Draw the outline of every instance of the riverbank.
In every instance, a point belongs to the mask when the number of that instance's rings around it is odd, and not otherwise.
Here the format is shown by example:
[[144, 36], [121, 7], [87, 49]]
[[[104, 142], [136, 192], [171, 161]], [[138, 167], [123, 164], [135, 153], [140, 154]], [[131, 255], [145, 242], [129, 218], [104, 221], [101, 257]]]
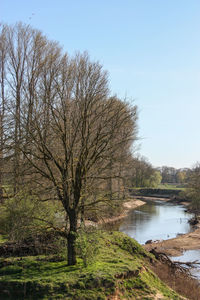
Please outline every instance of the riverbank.
[[123, 203], [123, 209], [122, 213], [118, 216], [113, 217], [104, 219], [98, 222], [98, 224], [110, 223], [114, 223], [119, 221], [125, 218], [128, 214], [130, 210], [136, 209], [136, 208], [145, 204], [147, 203], [143, 201], [135, 198], [133, 198]]
[[[144, 245], [144, 247], [147, 251], [151, 251], [152, 249], [156, 249], [156, 251], [164, 253], [167, 255], [172, 256], [181, 256], [184, 251], [189, 250], [195, 250], [200, 249], [200, 223], [196, 224], [198, 225], [195, 225], [193, 231], [190, 232], [185, 234], [181, 234], [174, 238], [165, 240], [152, 242]], [[140, 197], [140, 199], [144, 199], [146, 201], [148, 199], [152, 201], [158, 200], [158, 198], [148, 197]], [[169, 199], [163, 198], [159, 198], [159, 201], [169, 201], [172, 203], [173, 201]], [[189, 202], [181, 202], [181, 204], [185, 206], [187, 209], [188, 203]]]
[[[160, 252], [162, 252], [170, 256], [178, 256], [182, 255], [183, 251], [188, 250], [193, 250], [200, 249], [200, 224], [195, 227], [194, 231], [186, 234], [181, 235], [171, 239], [165, 240], [158, 242], [153, 242], [149, 244], [144, 245], [144, 248], [148, 251], [155, 249]], [[97, 227], [99, 225], [117, 223], [126, 218], [130, 210], [133, 210], [140, 206], [145, 205], [148, 200], [153, 201], [160, 201], [169, 202], [167, 201], [173, 202], [172, 198], [158, 197], [136, 196], [135, 197], [123, 203], [123, 212], [119, 216], [115, 216], [110, 218], [103, 219], [96, 223], [91, 221], [86, 221], [86, 225], [89, 225]], [[181, 202], [186, 208], [189, 202]], [[176, 203], [176, 200], [173, 201]]]
[[159, 252], [162, 252], [170, 256], [178, 256], [182, 255], [183, 252], [187, 250], [195, 250], [200, 249], [200, 226], [199, 223], [196, 227], [196, 229], [192, 232], [178, 236], [178, 237], [172, 239], [166, 240], [159, 242], [151, 243], [143, 246], [148, 251], [155, 249]]
[[[35, 296], [39, 299], [88, 299], [117, 300], [122, 298], [127, 299], [190, 299], [195, 300], [199, 299], [196, 295], [200, 294], [199, 288], [194, 280], [180, 273], [177, 279], [175, 268], [170, 268], [163, 263], [157, 261], [153, 255], [145, 251], [144, 248], [133, 239], [120, 232], [108, 232], [100, 230], [93, 230], [87, 232], [87, 237], [84, 241], [84, 246], [78, 250], [78, 262], [76, 266], [67, 266], [65, 257], [61, 253], [56, 255], [43, 255], [20, 257], [0, 258], [0, 299], [32, 299], [31, 295]], [[130, 211], [146, 203], [138, 199], [131, 199], [124, 203], [123, 217]], [[195, 295], [191, 296], [191, 291], [195, 291]], [[82, 254], [86, 255], [83, 260]], [[178, 295], [183, 294], [185, 298]], [[86, 258], [87, 265], [84, 264]], [[156, 275], [158, 269], [160, 273]], [[170, 286], [173, 290], [167, 287]]]
[[85, 225], [88, 226], [98, 227], [100, 225], [115, 223], [116, 223], [122, 220], [128, 216], [129, 211], [134, 209], [147, 203], [143, 201], [136, 198], [130, 198], [130, 199], [123, 203], [123, 209], [120, 215], [111, 217], [109, 218], [102, 218], [102, 220], [95, 222], [87, 220], [85, 221]]

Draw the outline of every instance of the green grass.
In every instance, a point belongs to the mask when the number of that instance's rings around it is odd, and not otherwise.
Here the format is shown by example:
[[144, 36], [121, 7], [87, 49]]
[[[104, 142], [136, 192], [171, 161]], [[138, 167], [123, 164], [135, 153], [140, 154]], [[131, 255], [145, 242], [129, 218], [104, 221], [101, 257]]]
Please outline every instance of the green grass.
[[4, 258], [0, 258], [0, 299], [84, 299], [106, 299], [109, 295], [113, 295], [117, 290], [118, 296], [122, 299], [153, 299], [157, 291], [161, 293], [168, 299], [181, 299], [175, 292], [171, 290], [154, 275], [148, 267], [149, 262], [152, 258], [136, 241], [119, 232], [114, 232], [110, 233], [104, 232], [100, 232], [96, 242], [99, 246], [99, 250], [92, 263], [85, 268], [82, 259], [78, 258], [78, 262], [76, 266], [68, 266], [65, 259], [53, 256], [18, 257]]
[[184, 190], [182, 191], [186, 190], [186, 187], [182, 186], [184, 185], [176, 184], [160, 184], [156, 187], [135, 187], [131, 188], [134, 190], [138, 190], [138, 191], [142, 189], [153, 189], [153, 190], [157, 189], [166, 190], [164, 189], [168, 190], [166, 189], [173, 190]]
[[163, 189], [176, 190], [180, 190], [184, 191], [186, 189], [183, 185], [175, 184], [176, 185], [172, 184], [159, 184], [157, 188], [159, 189]]
[[0, 234], [0, 245], [6, 242], [7, 241], [7, 237], [4, 235]]

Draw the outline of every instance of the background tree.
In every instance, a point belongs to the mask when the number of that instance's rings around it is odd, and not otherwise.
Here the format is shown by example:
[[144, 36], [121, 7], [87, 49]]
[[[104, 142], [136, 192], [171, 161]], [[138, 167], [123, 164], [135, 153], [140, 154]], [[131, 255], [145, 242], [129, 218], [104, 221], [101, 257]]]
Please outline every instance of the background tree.
[[150, 177], [150, 180], [149, 181], [150, 187], [154, 188], [158, 188], [158, 186], [161, 182], [162, 178], [161, 173], [157, 170], [155, 169], [153, 173]]
[[187, 183], [190, 175], [190, 171], [192, 171], [188, 168], [184, 168], [178, 169], [171, 167], [163, 166], [159, 168], [157, 168], [160, 172], [162, 176], [162, 181], [160, 181], [164, 184], [179, 184], [183, 185]]
[[200, 210], [200, 163], [196, 163], [196, 164], [192, 170], [191, 169], [190, 175], [188, 181], [188, 188], [185, 192], [186, 197], [191, 201], [192, 207], [193, 209], [197, 214]]
[[7, 91], [7, 80], [6, 82], [8, 51], [8, 47], [6, 39], [7, 37], [6, 32], [7, 34], [6, 25], [0, 27], [0, 201], [4, 200], [3, 199], [3, 181], [5, 169], [4, 168], [4, 159], [6, 147], [5, 147], [7, 142], [6, 133], [8, 128], [7, 127], [7, 119], [6, 121], [7, 113], [8, 102]]
[[155, 178], [154, 174], [156, 170], [152, 167], [152, 165], [143, 157], [139, 157], [137, 158], [131, 158], [131, 160], [129, 166], [129, 174], [127, 175], [128, 183], [127, 183], [129, 187], [152, 187], [153, 182]]

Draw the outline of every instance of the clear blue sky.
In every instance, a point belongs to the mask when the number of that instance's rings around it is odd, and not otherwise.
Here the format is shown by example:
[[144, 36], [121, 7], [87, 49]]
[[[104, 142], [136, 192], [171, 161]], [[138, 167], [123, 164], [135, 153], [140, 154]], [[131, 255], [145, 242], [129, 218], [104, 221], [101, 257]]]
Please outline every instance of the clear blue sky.
[[148, 158], [151, 163], [155, 166], [167, 165], [177, 167], [191, 167], [196, 161], [200, 161], [200, 0], [194, 0], [55, 0], [0, 0], [0, 22], [11, 24], [21, 21], [41, 30], [51, 39], [56, 40], [71, 54], [78, 50], [82, 51], [87, 50], [92, 59], [100, 61], [110, 74], [110, 86], [112, 91], [122, 98], [126, 96], [130, 99], [134, 99], [139, 108], [139, 119], [140, 153]]

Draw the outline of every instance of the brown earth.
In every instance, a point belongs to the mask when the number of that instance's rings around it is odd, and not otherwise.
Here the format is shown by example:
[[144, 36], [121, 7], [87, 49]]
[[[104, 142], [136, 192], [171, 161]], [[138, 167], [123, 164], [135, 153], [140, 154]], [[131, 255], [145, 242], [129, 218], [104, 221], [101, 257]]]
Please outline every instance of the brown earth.
[[130, 199], [130, 200], [123, 203], [123, 208], [124, 208], [122, 213], [118, 216], [113, 217], [100, 220], [98, 223], [99, 224], [110, 223], [114, 223], [119, 221], [125, 218], [130, 210], [134, 209], [145, 204], [145, 202], [137, 199]]

